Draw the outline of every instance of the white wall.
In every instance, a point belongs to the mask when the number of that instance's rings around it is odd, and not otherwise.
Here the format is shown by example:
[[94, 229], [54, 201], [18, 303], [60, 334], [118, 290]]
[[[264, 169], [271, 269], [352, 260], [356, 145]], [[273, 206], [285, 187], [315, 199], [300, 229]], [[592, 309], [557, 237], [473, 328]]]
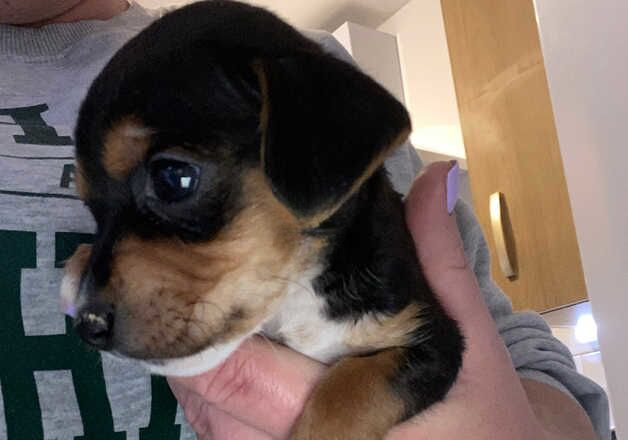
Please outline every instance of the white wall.
[[352, 56], [360, 68], [383, 86], [401, 102], [405, 104], [404, 92], [397, 43], [395, 36], [354, 23], [346, 22], [333, 32], [334, 37], [339, 41]]
[[[332, 30], [336, 28], [346, 21], [350, 21], [373, 27], [378, 25], [410, 0], [316, 0], [309, 1], [289, 0], [240, 0], [248, 3], [264, 7], [276, 13], [293, 25], [302, 28]], [[135, 1], [148, 8], [157, 8], [169, 6], [179, 6], [199, 0], [130, 0]]]
[[459, 157], [465, 157], [460, 123], [441, 7], [440, 0], [412, 0], [379, 27], [380, 30], [397, 36], [407, 108], [411, 115], [413, 127], [412, 143], [420, 149], [450, 154]]
[[599, 331], [599, 338], [618, 431], [618, 438], [628, 440], [628, 182], [626, 169], [628, 165], [628, 4], [625, 0], [535, 0], [541, 40], [563, 161], [587, 287]]

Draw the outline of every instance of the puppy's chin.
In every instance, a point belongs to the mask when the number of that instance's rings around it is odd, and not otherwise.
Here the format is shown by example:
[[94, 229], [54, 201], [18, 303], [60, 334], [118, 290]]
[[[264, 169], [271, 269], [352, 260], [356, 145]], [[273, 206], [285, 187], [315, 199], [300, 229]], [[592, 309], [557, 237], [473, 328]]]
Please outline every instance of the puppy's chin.
[[241, 337], [229, 342], [208, 347], [195, 354], [184, 357], [168, 359], [140, 360], [139, 362], [153, 374], [165, 376], [194, 376], [205, 372], [217, 366], [229, 357], [240, 345], [243, 341], [257, 331], [251, 332]]

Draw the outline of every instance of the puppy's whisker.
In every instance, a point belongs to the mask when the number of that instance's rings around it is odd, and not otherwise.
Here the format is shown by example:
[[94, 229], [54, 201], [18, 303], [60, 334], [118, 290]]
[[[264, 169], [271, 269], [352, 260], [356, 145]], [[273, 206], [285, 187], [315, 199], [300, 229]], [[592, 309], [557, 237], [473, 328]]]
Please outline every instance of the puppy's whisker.
[[208, 330], [207, 326], [205, 322], [194, 319], [187, 319], [186, 322], [187, 326], [194, 325], [199, 331], [203, 339], [204, 339], [211, 336]]
[[282, 282], [287, 285], [293, 285], [312, 294], [316, 294], [315, 293], [311, 285], [312, 284], [304, 284], [296, 280], [289, 278], [277, 275], [271, 274], [269, 274], [270, 277], [281, 282]]
[[199, 299], [194, 301], [194, 304], [208, 305], [214, 307], [219, 313], [221, 317], [228, 316], [228, 313], [222, 308], [219, 305], [212, 301], [207, 299]]

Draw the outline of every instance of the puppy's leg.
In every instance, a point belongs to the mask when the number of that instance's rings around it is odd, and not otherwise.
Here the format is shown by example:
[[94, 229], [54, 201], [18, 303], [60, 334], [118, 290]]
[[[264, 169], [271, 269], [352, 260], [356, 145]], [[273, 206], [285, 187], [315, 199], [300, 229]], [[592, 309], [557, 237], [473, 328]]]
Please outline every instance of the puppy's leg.
[[420, 412], [431, 405], [443, 399], [454, 382], [462, 362], [463, 340], [455, 323], [443, 314], [431, 322], [428, 339], [422, 338], [426, 334], [419, 330], [415, 336], [415, 344], [405, 347], [390, 348], [368, 356], [346, 358], [331, 367], [327, 374], [314, 390], [293, 430], [291, 440], [345, 440], [350, 439], [381, 440], [392, 427]]
[[337, 440], [358, 439], [371, 440], [382, 439], [388, 430], [402, 418], [405, 412], [405, 406], [401, 397], [396, 394], [390, 380], [398, 369], [398, 363], [403, 357], [405, 349], [395, 348], [385, 350], [369, 356], [344, 358], [330, 368], [326, 375], [317, 386], [310, 397], [291, 435], [291, 440]]

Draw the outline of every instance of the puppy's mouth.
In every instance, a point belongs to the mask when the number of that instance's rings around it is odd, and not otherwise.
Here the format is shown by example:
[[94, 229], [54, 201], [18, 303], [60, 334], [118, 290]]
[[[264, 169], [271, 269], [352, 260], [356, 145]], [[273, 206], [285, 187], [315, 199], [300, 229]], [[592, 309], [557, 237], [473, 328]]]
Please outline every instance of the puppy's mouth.
[[137, 308], [119, 307], [115, 315], [109, 349], [114, 350], [126, 357], [151, 362], [158, 365], [169, 360], [186, 358], [192, 356], [196, 356], [200, 353], [216, 351], [216, 347], [228, 346], [233, 341], [248, 333], [248, 324], [246, 320], [246, 315], [242, 309], [236, 308], [227, 312], [218, 312], [211, 317], [203, 320], [184, 314], [176, 313], [174, 306], [158, 307], [154, 305], [138, 312]]

